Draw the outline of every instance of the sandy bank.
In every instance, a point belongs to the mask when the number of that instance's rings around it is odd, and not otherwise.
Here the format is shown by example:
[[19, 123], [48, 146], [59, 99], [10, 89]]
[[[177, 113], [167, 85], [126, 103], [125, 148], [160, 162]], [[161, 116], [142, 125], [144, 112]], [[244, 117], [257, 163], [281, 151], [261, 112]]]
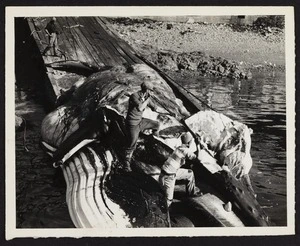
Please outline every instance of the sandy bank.
[[241, 28], [227, 24], [186, 23], [164, 22], [139, 20], [127, 22], [113, 20], [112, 26], [124, 40], [128, 42], [131, 46], [143, 55], [148, 56], [159, 51], [180, 53], [201, 52], [205, 54], [216, 58], [221, 57], [226, 60], [233, 61], [246, 71], [250, 69], [277, 69], [284, 70], [285, 62], [285, 53], [284, 30], [280, 30], [275, 28], [269, 29], [262, 32], [255, 32], [247, 28]]

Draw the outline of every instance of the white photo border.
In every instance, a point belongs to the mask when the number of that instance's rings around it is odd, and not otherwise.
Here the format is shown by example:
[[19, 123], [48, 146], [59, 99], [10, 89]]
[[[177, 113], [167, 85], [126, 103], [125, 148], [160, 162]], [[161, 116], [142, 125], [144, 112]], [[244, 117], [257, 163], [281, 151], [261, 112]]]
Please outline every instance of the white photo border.
[[[47, 6], [45, 7], [34, 6], [30, 7], [5, 7], [5, 105], [6, 103], [5, 114], [6, 119], [5, 126], [5, 138], [6, 148], [5, 155], [6, 171], [5, 175], [6, 197], [6, 205], [5, 209], [6, 215], [6, 239], [30, 237], [36, 238], [53, 237], [71, 237], [75, 238], [88, 237], [168, 237], [172, 236], [177, 237], [206, 236], [240, 236], [291, 235], [295, 235], [295, 139], [295, 36], [294, 7], [275, 7], [271, 6], [243, 7], [238, 6], [234, 7], [199, 7], [195, 6], [189, 7], [177, 6], [151, 7], [144, 6], [128, 7], [94, 7], [60, 7]], [[185, 15], [197, 15], [210, 16], [233, 15], [285, 15], [285, 50], [286, 72], [286, 114], [287, 118], [286, 125], [287, 132], [286, 136], [287, 158], [286, 162], [287, 172], [287, 226], [280, 227], [268, 227], [222, 228], [147, 228], [121, 229], [108, 229], [104, 230], [94, 229], [65, 229], [61, 228], [53, 229], [24, 229], [16, 228], [16, 187], [15, 162], [16, 158], [15, 151], [15, 127], [13, 123], [15, 120], [15, 91], [14, 42], [15, 38], [14, 29], [14, 17], [81, 16], [182, 16]]]

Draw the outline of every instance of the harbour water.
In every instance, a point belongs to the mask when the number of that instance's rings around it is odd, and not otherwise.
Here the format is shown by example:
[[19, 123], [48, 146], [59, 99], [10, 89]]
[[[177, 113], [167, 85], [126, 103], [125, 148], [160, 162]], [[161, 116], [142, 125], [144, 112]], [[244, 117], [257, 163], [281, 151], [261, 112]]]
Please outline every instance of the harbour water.
[[[250, 175], [259, 202], [276, 226], [285, 226], [287, 222], [286, 201], [286, 119], [285, 77], [283, 73], [266, 73], [254, 76], [252, 80], [242, 81], [225, 79], [207, 78], [187, 79], [182, 85], [203, 100], [218, 112], [222, 112], [233, 119], [240, 120], [253, 129], [251, 154], [253, 159], [253, 166]], [[23, 76], [17, 78], [15, 94], [16, 113], [26, 119], [26, 131], [16, 131], [16, 182], [17, 228], [55, 228], [74, 227], [69, 216], [65, 199], [65, 185], [61, 172], [51, 166], [51, 160], [41, 149], [39, 145], [41, 121], [46, 114], [44, 95], [42, 94], [38, 78], [27, 78]]]
[[279, 226], [285, 226], [287, 222], [286, 201], [286, 169], [287, 165], [286, 160], [286, 105], [285, 74], [282, 72], [273, 72], [267, 72], [254, 74], [252, 80], [233, 80], [221, 78], [189, 78], [180, 84], [197, 96], [212, 108], [219, 112], [223, 113], [229, 117], [240, 121], [246, 124], [253, 129], [251, 155], [253, 159], [253, 166], [250, 173], [251, 180], [257, 195], [257, 199], [275, 224]]

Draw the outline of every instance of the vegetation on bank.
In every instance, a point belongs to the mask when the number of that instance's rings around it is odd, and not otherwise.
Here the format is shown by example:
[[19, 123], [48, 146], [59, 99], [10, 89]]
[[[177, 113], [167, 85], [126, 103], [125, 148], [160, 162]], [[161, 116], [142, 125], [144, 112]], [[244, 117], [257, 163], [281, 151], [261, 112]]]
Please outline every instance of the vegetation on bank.
[[283, 29], [285, 26], [284, 16], [279, 16], [273, 15], [271, 16], [259, 17], [255, 22], [254, 20], [253, 26], [257, 27], [255, 28], [260, 28], [273, 27]]
[[202, 52], [180, 53], [170, 52], [172, 51], [164, 52], [152, 53], [146, 58], [163, 70], [176, 71], [184, 71], [197, 72], [198, 75], [207, 76], [223, 77], [227, 77], [237, 79], [251, 79], [252, 77], [251, 72], [247, 71], [239, 66], [237, 62], [222, 58], [223, 57], [215, 57], [207, 55]]

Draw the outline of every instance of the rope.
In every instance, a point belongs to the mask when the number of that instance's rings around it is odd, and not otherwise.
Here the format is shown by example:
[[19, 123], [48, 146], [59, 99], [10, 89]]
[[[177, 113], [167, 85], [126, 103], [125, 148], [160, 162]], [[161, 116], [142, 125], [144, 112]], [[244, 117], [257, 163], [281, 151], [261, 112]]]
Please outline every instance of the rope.
[[150, 97], [154, 99], [161, 107], [167, 111], [170, 115], [175, 117], [176, 115], [176, 114], [172, 112], [159, 101], [154, 95], [150, 95]]
[[63, 63], [61, 64], [68, 62], [78, 62], [82, 65], [91, 70], [93, 70], [93, 72], [97, 72], [101, 69], [98, 67], [93, 65], [86, 62], [80, 61], [82, 60], [75, 59], [69, 60], [70, 59], [66, 60], [61, 60], [48, 63], [45, 63], [46, 66], [51, 66], [51, 68], [53, 64], [58, 64]]

